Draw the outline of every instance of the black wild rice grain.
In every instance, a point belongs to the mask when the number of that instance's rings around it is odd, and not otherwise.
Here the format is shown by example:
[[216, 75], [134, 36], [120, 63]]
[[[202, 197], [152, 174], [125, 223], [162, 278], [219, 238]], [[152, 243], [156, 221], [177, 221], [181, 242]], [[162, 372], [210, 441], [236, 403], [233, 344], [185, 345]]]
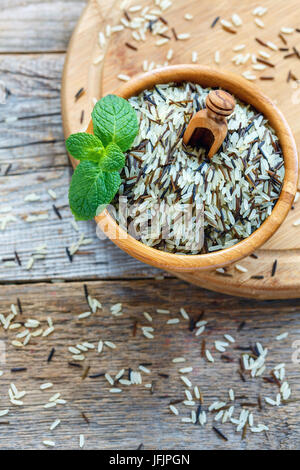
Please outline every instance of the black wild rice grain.
[[74, 362], [68, 362], [68, 365], [72, 367], [82, 368], [82, 365]]
[[83, 380], [86, 378], [90, 370], [90, 366], [87, 366], [84, 371], [81, 378]]
[[293, 49], [298, 58], [299, 60], [300, 58], [300, 53], [296, 47], [294, 45]]
[[221, 355], [221, 359], [231, 363], [234, 362], [234, 359], [231, 357], [227, 355], [223, 354]]
[[220, 16], [217, 16], [213, 21], [210, 27], [213, 28], [214, 28], [215, 24], [216, 25], [220, 18]]
[[255, 275], [251, 276], [251, 279], [254, 279], [259, 280], [264, 279], [264, 276], [262, 275]]
[[132, 50], [137, 51], [138, 49], [137, 47], [127, 42], [125, 42], [125, 46]]
[[222, 431], [221, 431], [217, 428], [214, 426], [212, 428], [218, 436], [222, 438], [224, 441], [228, 441], [228, 438], [224, 435]]
[[203, 339], [201, 345], [201, 357], [203, 357], [204, 359], [205, 355], [206, 347], [206, 343], [205, 339]]
[[169, 403], [169, 405], [175, 405], [183, 402], [185, 400], [183, 399], [174, 399], [176, 400], [171, 400]]
[[90, 422], [88, 418], [84, 412], [81, 412], [81, 415], [84, 420], [87, 424], [90, 424]]
[[298, 79], [291, 70], [290, 78], [294, 80], [295, 81], [299, 80]]
[[84, 294], [87, 302], [88, 302], [89, 292], [88, 294], [88, 289], [86, 284], [83, 285], [84, 290]]
[[276, 273], [278, 263], [277, 258], [273, 263], [271, 273], [271, 277], [274, 277]]
[[223, 407], [219, 408], [216, 410], [212, 410], [211, 412], [215, 414], [216, 414], [220, 411], [226, 410], [230, 408], [230, 405], [224, 405]]
[[271, 371], [271, 375], [274, 380], [274, 381], [279, 388], [281, 387], [281, 383], [280, 381], [276, 376], [274, 372], [275, 371]]
[[[153, 105], [156, 106], [156, 104], [151, 98], [149, 94], [148, 96], [145, 92], [144, 95], [144, 99]], [[148, 166], [147, 164], [144, 166], [143, 175], [145, 175], [146, 170]]]
[[255, 402], [244, 402], [239, 404], [241, 405], [239, 406], [244, 407], [257, 407], [257, 403]]
[[282, 40], [283, 44], [287, 45], [287, 42], [285, 38], [282, 33], [279, 33], [278, 35], [281, 40]]
[[240, 370], [238, 370], [238, 372], [242, 381], [245, 383], [246, 381], [245, 377], [242, 371]]
[[157, 23], [159, 20], [158, 18], [154, 20], [150, 20], [148, 24], [148, 28], [151, 33], [153, 32], [153, 25]]
[[[166, 98], [163, 94], [156, 86], [155, 84], [154, 88], [155, 90], [164, 101], [166, 101]], [[145, 141], [145, 145], [147, 145], [148, 141]]]
[[99, 373], [95, 374], [89, 375], [89, 379], [90, 378], [92, 379], [101, 377], [105, 376], [105, 373]]
[[27, 368], [25, 367], [14, 367], [16, 368], [11, 368], [11, 372], [13, 373], [27, 371]]
[[254, 253], [249, 256], [252, 257], [254, 259], [258, 259], [258, 256]]
[[143, 450], [144, 448], [144, 444], [142, 443], [138, 445], [140, 446], [137, 447], [137, 450]]
[[19, 266], [23, 265], [22, 264], [19, 256], [17, 252], [15, 251], [14, 250], [15, 256], [15, 257]]
[[158, 18], [163, 24], [168, 25], [168, 21], [163, 17], [161, 16]]
[[261, 396], [259, 394], [257, 398], [258, 404], [258, 405], [259, 410], [262, 410], [263, 409], [262, 404]]
[[262, 76], [261, 75], [260, 80], [269, 80], [270, 81], [275, 79], [275, 77], [273, 76]]
[[21, 302], [19, 298], [17, 298], [17, 303], [20, 315], [21, 314], [22, 316], [23, 312]]
[[75, 99], [76, 102], [85, 92], [84, 87], [81, 87], [77, 92], [74, 97]]
[[171, 40], [171, 37], [163, 33], [158, 33], [158, 37], [159, 36], [166, 39]]
[[261, 355], [257, 347], [257, 344], [253, 345], [255, 346], [251, 345], [250, 351], [251, 350], [255, 357], [253, 358], [255, 359], [259, 357]]
[[196, 423], [194, 424], [197, 424], [199, 419], [200, 414], [202, 410], [202, 404], [198, 405], [196, 412]]
[[175, 28], [172, 27], [171, 32], [172, 30], [173, 35], [175, 40], [178, 41], [178, 38]]
[[263, 381], [269, 383], [273, 384], [275, 383], [274, 378], [266, 376], [262, 377]]
[[55, 213], [59, 219], [62, 219], [62, 217], [59, 211], [59, 210], [55, 204], [52, 204], [53, 209]]
[[128, 370], [128, 380], [131, 381], [131, 376], [132, 370], [130, 367]]
[[248, 425], [248, 421], [247, 420], [243, 428], [242, 436], [242, 440], [244, 440], [246, 437], [247, 429]]
[[256, 41], [261, 45], [265, 47], [268, 47], [267, 43], [266, 43], [260, 39], [259, 38], [255, 38]]
[[237, 34], [237, 31], [231, 27], [226, 25], [222, 24], [222, 28], [226, 31], [232, 34]]
[[272, 68], [276, 67], [275, 66], [275, 65], [267, 60], [263, 59], [264, 58], [257, 57], [257, 62], [258, 62]]
[[124, 9], [123, 13], [125, 17], [127, 20], [127, 21], [131, 22], [131, 19], [127, 11], [125, 10]]
[[196, 319], [196, 323], [202, 320], [205, 314], [205, 312], [206, 311], [202, 310], [199, 315], [198, 315]]
[[286, 59], [296, 56], [296, 53], [294, 52], [292, 53], [290, 53], [283, 56], [284, 59]]
[[65, 248], [66, 252], [66, 253], [68, 257], [70, 262], [74, 261], [73, 260], [73, 255], [71, 255], [71, 254], [68, 247]]
[[237, 331], [241, 331], [245, 326], [246, 325], [246, 321], [242, 321], [239, 325]]
[[159, 376], [163, 378], [169, 378], [169, 375], [164, 373], [158, 373]]
[[188, 326], [189, 331], [193, 332], [196, 326], [195, 327], [196, 323], [197, 322], [193, 319], [195, 318], [190, 318], [189, 323], [189, 328]]
[[11, 162], [6, 168], [4, 172], [4, 176], [6, 176], [9, 172], [12, 166]]
[[262, 378], [264, 382], [272, 384], [275, 384], [276, 383], [274, 379], [275, 378], [269, 377], [264, 377]]
[[55, 353], [55, 348], [53, 347], [50, 352], [48, 357], [47, 360], [48, 363], [51, 362], [52, 359]]
[[0, 425], [8, 425], [11, 423], [8, 421], [0, 421]]
[[133, 325], [133, 337], [137, 336], [136, 335], [138, 322], [136, 320]]
[[82, 124], [84, 119], [84, 110], [81, 111], [80, 119], [80, 123]]

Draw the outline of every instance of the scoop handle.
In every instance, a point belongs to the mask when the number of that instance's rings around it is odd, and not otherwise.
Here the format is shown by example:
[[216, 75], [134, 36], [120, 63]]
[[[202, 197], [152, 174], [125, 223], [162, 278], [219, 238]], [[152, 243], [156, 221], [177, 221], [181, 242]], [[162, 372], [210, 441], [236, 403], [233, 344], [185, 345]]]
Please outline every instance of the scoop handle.
[[204, 146], [208, 151], [208, 157], [211, 158], [218, 150], [226, 137], [228, 128], [226, 118], [234, 112], [235, 104], [235, 100], [231, 94], [222, 90], [213, 90], [208, 95], [206, 99], [206, 108], [196, 113], [190, 121], [183, 136], [183, 140], [186, 145], [197, 146]]

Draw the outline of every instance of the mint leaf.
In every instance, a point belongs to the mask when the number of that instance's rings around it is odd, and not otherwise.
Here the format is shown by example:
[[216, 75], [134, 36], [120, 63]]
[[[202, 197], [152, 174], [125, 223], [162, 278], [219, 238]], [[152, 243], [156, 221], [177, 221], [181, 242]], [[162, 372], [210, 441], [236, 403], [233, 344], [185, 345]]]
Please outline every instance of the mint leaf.
[[112, 143], [105, 148], [103, 155], [100, 160], [99, 165], [100, 168], [104, 171], [108, 172], [121, 170], [124, 167], [125, 163], [125, 156], [121, 150], [116, 144]]
[[91, 134], [85, 133], [77, 133], [69, 136], [69, 137], [66, 141], [66, 147], [68, 152], [75, 158], [81, 161], [88, 160], [98, 162], [104, 150], [103, 144], [99, 138]]
[[95, 135], [100, 139], [105, 146], [112, 142], [118, 145], [123, 152], [128, 150], [136, 137], [138, 130], [138, 122], [135, 110], [131, 106], [128, 101], [115, 95], [107, 95], [96, 103], [92, 113], [92, 118]]
[[127, 100], [114, 95], [108, 95], [96, 103], [92, 115], [94, 131], [95, 135], [84, 133], [73, 134], [66, 140], [66, 147], [69, 153], [80, 162], [75, 171], [72, 178], [69, 191], [69, 202], [71, 210], [78, 220], [89, 220], [102, 211], [105, 206], [111, 202], [118, 190], [121, 183], [119, 172], [125, 165], [125, 157], [123, 153], [128, 150], [136, 137], [138, 130], [138, 122], [136, 113]]
[[119, 188], [121, 181], [120, 175], [117, 171], [105, 172], [94, 162], [84, 161], [77, 166], [72, 178], [69, 191], [69, 202], [72, 212], [77, 220], [87, 220], [91, 219], [96, 215], [98, 206], [109, 204], [117, 192]]

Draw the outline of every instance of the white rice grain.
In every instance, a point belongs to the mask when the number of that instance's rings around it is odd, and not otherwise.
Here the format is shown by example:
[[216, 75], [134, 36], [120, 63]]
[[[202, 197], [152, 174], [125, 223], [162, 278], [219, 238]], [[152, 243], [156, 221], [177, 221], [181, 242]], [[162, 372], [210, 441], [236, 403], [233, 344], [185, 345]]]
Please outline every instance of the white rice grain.
[[55, 442], [51, 440], [44, 440], [43, 443], [45, 446], [50, 447], [55, 447]]
[[209, 350], [206, 350], [205, 353], [206, 357], [209, 362], [214, 363], [214, 359], [212, 355]]
[[58, 426], [61, 422], [61, 420], [60, 419], [56, 419], [51, 425], [49, 429], [52, 431], [53, 430], [57, 427], [58, 427]]

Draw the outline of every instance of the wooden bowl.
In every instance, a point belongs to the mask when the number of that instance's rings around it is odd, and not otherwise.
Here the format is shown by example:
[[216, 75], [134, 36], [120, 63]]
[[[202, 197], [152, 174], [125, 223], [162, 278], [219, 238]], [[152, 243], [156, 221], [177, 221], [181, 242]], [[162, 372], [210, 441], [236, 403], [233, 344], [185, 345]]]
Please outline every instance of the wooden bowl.
[[[271, 214], [255, 232], [245, 239], [228, 248], [207, 254], [193, 255], [179, 255], [166, 252], [150, 247], [135, 239], [124, 231], [109, 214], [106, 210], [99, 215], [95, 219], [100, 228], [113, 242], [130, 255], [147, 264], [176, 273], [203, 270], [209, 270], [228, 265], [248, 256], [261, 246], [272, 236], [282, 223], [290, 210], [297, 190], [298, 168], [298, 157], [295, 142], [289, 126], [281, 112], [272, 101], [250, 82], [240, 76], [232, 73], [215, 70], [205, 66], [195, 65], [176, 65], [158, 69], [134, 77], [119, 88], [115, 94], [127, 99], [156, 84], [172, 82], [181, 82], [188, 81], [197, 83], [205, 87], [218, 87], [228, 91], [243, 101], [250, 104], [265, 115], [278, 136], [283, 153], [285, 166], [285, 175], [281, 194]], [[90, 122], [87, 132], [93, 132], [92, 122]], [[78, 163], [73, 159], [73, 167]]]

